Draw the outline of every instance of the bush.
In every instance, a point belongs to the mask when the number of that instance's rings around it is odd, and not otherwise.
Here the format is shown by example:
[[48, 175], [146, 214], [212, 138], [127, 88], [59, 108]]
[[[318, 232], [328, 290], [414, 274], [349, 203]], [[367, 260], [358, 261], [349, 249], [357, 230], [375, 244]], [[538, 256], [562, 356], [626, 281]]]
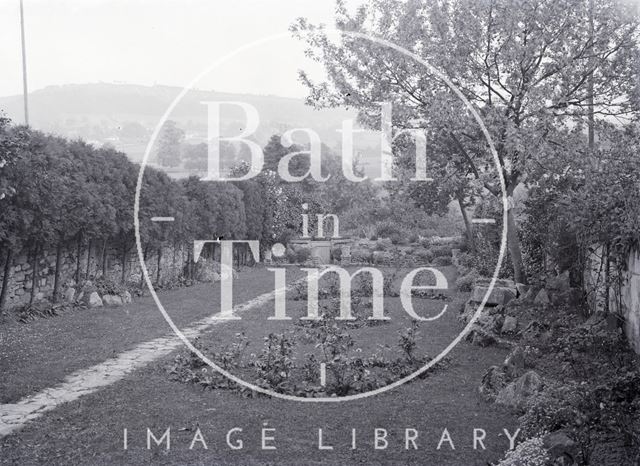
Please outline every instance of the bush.
[[546, 466], [550, 460], [548, 453], [543, 444], [543, 437], [541, 436], [529, 439], [518, 445], [515, 449], [508, 452], [504, 460], [499, 463], [498, 466]]
[[380, 238], [389, 238], [394, 235], [399, 235], [403, 233], [401, 228], [396, 225], [395, 223], [391, 222], [382, 222], [377, 225], [375, 234]]
[[452, 265], [452, 257], [450, 256], [439, 256], [434, 259], [433, 264], [437, 266], [447, 266]]
[[256, 383], [260, 386], [271, 389], [285, 391], [289, 388], [289, 381], [291, 372], [294, 367], [293, 354], [294, 339], [286, 334], [276, 334], [272, 333], [264, 338], [264, 347], [256, 362], [252, 363], [256, 369], [258, 378]]
[[579, 408], [584, 404], [585, 392], [584, 387], [574, 383], [564, 385], [552, 385], [535, 395], [529, 400], [526, 413], [519, 420], [524, 437], [533, 437], [568, 427], [573, 427], [584, 422], [584, 417]]
[[419, 238], [418, 234], [415, 233], [411, 233], [408, 238], [409, 243], [411, 244], [415, 244], [419, 242]]
[[404, 241], [403, 237], [399, 234], [393, 234], [390, 238], [391, 242], [393, 245], [404, 244]]
[[311, 256], [311, 252], [309, 248], [305, 247], [301, 247], [297, 248], [287, 248], [286, 255], [287, 262], [291, 263], [295, 263], [302, 264], [308, 260]]
[[430, 249], [433, 253], [434, 257], [448, 256], [451, 257], [452, 255], [452, 250], [451, 246], [445, 245], [441, 245], [443, 246], [434, 246]]
[[373, 251], [366, 249], [358, 249], [351, 252], [352, 262], [359, 263], [371, 263], [373, 260]]
[[301, 248], [295, 251], [295, 262], [301, 264], [305, 262], [310, 258], [311, 254], [311, 252], [309, 248]]
[[472, 291], [473, 287], [478, 276], [477, 272], [473, 271], [463, 276], [459, 277], [456, 281], [456, 286], [459, 291], [469, 292]]
[[472, 254], [464, 252], [463, 252], [458, 255], [458, 262], [460, 266], [465, 268], [468, 269], [475, 269], [475, 258]]
[[53, 304], [48, 301], [44, 300], [42, 301], [35, 302], [31, 305], [27, 304], [16, 309], [18, 322], [25, 323], [38, 318], [45, 318], [57, 316], [64, 312], [73, 308], [75, 304], [69, 303], [63, 303]]
[[342, 248], [340, 247], [335, 247], [331, 249], [331, 257], [333, 260], [334, 261], [340, 261], [342, 257]]
[[391, 240], [387, 239], [379, 239], [376, 243], [376, 244], [374, 248], [375, 251], [383, 251], [387, 250], [391, 248], [393, 244]]
[[430, 263], [433, 261], [434, 257], [433, 253], [428, 249], [418, 249], [420, 250], [416, 250], [413, 254], [414, 259], [418, 262], [425, 263]]

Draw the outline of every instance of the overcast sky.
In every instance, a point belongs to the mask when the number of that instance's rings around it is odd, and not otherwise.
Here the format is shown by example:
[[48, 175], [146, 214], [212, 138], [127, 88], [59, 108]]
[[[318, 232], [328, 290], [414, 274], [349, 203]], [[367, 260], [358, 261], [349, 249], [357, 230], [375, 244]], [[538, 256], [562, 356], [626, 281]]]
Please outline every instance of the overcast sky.
[[[35, 90], [54, 84], [98, 82], [119, 82], [150, 85], [154, 83], [183, 86], [215, 60], [250, 42], [285, 32], [296, 17], [304, 16], [316, 23], [333, 24], [334, 0], [24, 0], [29, 90]], [[302, 57], [302, 45], [288, 36], [238, 54], [195, 87], [222, 91], [302, 97], [306, 92], [297, 80], [297, 68], [311, 69], [313, 75], [320, 76], [321, 68], [311, 64]], [[0, 62], [3, 68], [0, 83], [0, 96], [22, 93], [21, 56], [19, 18], [19, 0], [0, 0]], [[352, 0], [349, 5], [358, 5], [361, 0]]]

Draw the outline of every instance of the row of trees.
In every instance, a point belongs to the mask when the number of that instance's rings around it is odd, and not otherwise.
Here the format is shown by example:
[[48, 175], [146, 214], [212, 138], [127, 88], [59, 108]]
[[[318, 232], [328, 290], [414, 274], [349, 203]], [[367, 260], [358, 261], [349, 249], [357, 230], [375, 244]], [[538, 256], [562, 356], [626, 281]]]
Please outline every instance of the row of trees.
[[[11, 269], [18, 254], [28, 254], [32, 267], [31, 301], [35, 297], [39, 264], [44, 252], [56, 249], [53, 301], [59, 300], [61, 284], [61, 262], [66, 251], [75, 247], [76, 265], [74, 278], [77, 283], [89, 277], [91, 254], [87, 254], [86, 264], [81, 259], [86, 251], [101, 251], [98, 268], [105, 275], [108, 251], [117, 251], [121, 264], [123, 282], [126, 278], [128, 260], [135, 246], [133, 206], [139, 168], [123, 154], [110, 147], [96, 148], [80, 140], [71, 140], [13, 125], [5, 118], [0, 123], [0, 190], [0, 255], [4, 263], [3, 283], [0, 293], [0, 310], [6, 306]], [[163, 250], [187, 245], [191, 265], [193, 239], [259, 239], [263, 250], [276, 242], [285, 242], [301, 233], [302, 213], [309, 213], [312, 220], [320, 212], [342, 213], [360, 199], [375, 197], [374, 188], [368, 183], [354, 184], [347, 190], [336, 176], [330, 183], [285, 183], [274, 173], [280, 159], [293, 151], [302, 150], [299, 146], [283, 147], [278, 136], [273, 136], [264, 149], [266, 170], [253, 179], [237, 183], [205, 182], [195, 177], [179, 180], [172, 179], [163, 172], [149, 168], [145, 170], [140, 196], [140, 236], [145, 258], [155, 256], [158, 261], [158, 281]], [[308, 168], [308, 159], [301, 155], [292, 162], [292, 173], [300, 173]], [[336, 173], [339, 165], [334, 157], [327, 156], [324, 169]], [[150, 221], [153, 216], [172, 216], [176, 221], [169, 223]], [[240, 173], [247, 168], [240, 164], [233, 170]], [[187, 266], [185, 273], [192, 273], [193, 269]]]

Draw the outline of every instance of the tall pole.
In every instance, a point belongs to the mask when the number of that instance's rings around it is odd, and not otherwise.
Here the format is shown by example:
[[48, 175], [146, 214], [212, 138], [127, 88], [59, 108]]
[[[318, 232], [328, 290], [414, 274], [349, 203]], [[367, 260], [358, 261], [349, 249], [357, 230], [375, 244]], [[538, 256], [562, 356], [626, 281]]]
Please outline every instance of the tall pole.
[[[589, 149], [593, 150], [595, 145], [595, 132], [594, 109], [594, 72], [590, 68], [590, 73], [588, 79], [588, 87], [587, 91], [588, 95], [588, 145]], [[589, 37], [591, 53], [590, 52], [591, 57], [593, 54], [595, 37], [594, 36], [594, 0], [589, 0]], [[588, 66], [591, 68], [594, 59], [590, 59]]]
[[28, 92], [27, 77], [26, 54], [25, 29], [24, 26], [24, 17], [23, 0], [20, 0], [20, 17], [21, 33], [22, 55], [23, 86], [24, 110], [24, 119], [27, 126], [29, 125], [28, 102]]

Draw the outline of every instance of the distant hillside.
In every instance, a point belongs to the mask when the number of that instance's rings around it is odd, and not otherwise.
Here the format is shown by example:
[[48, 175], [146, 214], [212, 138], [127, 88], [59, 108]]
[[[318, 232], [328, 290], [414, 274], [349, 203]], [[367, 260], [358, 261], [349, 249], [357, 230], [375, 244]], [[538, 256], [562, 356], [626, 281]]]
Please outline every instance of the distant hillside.
[[[30, 93], [29, 98], [31, 125], [36, 128], [70, 137], [80, 137], [98, 144], [109, 143], [128, 154], [132, 160], [137, 161], [141, 159], [150, 134], [162, 115], [181, 90], [179, 87], [97, 83], [99, 84], [72, 84], [60, 86], [51, 86]], [[340, 148], [340, 135], [337, 131], [343, 120], [355, 118], [355, 112], [342, 109], [315, 110], [300, 99], [196, 90], [188, 93], [176, 108], [170, 118], [186, 131], [187, 142], [201, 142], [206, 135], [206, 107], [201, 101], [239, 101], [249, 103], [257, 108], [260, 116], [260, 126], [254, 137], [263, 145], [271, 135], [292, 128], [311, 128], [318, 133], [324, 143], [333, 148]], [[22, 96], [0, 97], [0, 109], [17, 122], [23, 121]], [[224, 107], [222, 118], [223, 128], [235, 129], [242, 126], [245, 118], [238, 107]], [[376, 138], [371, 135], [357, 135], [359, 150], [374, 153], [367, 147], [376, 145]]]

